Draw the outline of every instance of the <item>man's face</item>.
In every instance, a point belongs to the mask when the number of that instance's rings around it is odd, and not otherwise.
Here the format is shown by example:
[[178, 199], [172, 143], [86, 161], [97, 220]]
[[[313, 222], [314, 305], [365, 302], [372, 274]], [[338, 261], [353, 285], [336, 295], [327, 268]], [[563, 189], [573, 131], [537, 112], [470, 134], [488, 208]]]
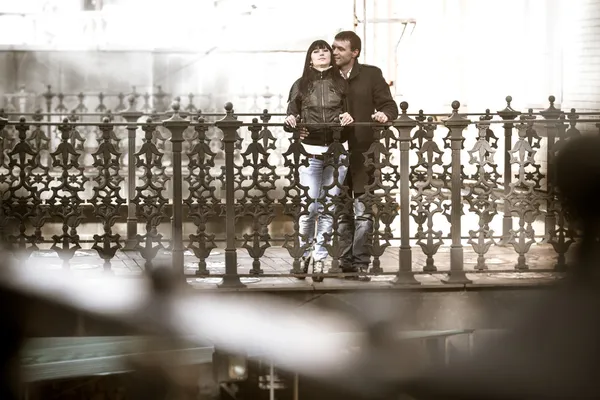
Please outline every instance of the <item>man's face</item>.
[[349, 41], [343, 41], [335, 40], [332, 46], [334, 58], [336, 63], [339, 68], [342, 68], [351, 64], [358, 54], [358, 50], [351, 51], [351, 46]]

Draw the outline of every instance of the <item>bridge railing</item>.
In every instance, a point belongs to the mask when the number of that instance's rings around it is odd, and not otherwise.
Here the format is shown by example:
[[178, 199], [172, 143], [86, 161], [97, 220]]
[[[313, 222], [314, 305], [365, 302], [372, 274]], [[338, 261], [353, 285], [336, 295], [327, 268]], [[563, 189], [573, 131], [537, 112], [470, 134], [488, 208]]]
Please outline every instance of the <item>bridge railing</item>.
[[[134, 96], [118, 117], [101, 113], [83, 118], [75, 113], [56, 123], [40, 112], [25, 116], [5, 114], [0, 120], [0, 234], [6, 248], [23, 260], [36, 250], [48, 249], [57, 253], [66, 269], [77, 250], [90, 246], [104, 261], [107, 272], [119, 249], [138, 252], [149, 269], [160, 252], [171, 252], [173, 268], [184, 275], [184, 252], [191, 251], [198, 260], [195, 275], [210, 276], [207, 261], [213, 251], [224, 243], [225, 263], [224, 285], [241, 285], [240, 276], [265, 276], [260, 260], [270, 247], [279, 245], [288, 251], [291, 275], [301, 274], [301, 258], [311, 244], [309, 238], [300, 239], [299, 218], [308, 214], [311, 202], [322, 203], [325, 215], [331, 215], [334, 227], [328, 246], [332, 274], [338, 274], [344, 238], [338, 229], [340, 217], [353, 206], [345, 184], [332, 184], [342, 195], [326, 194], [323, 199], [310, 200], [298, 176], [309, 163], [298, 133], [283, 132], [283, 114], [236, 114], [230, 102], [222, 114], [183, 111], [176, 101], [169, 111], [148, 115], [137, 109]], [[408, 113], [408, 103], [400, 103], [401, 117], [387, 124], [355, 123], [372, 127], [374, 143], [363, 155], [365, 164], [372, 172], [372, 179], [360, 201], [374, 221], [367, 239], [373, 261], [369, 274], [396, 274], [396, 283], [415, 284], [415, 272], [437, 272], [436, 256], [441, 246], [450, 245], [449, 283], [467, 283], [464, 247], [478, 256], [473, 270], [487, 270], [487, 256], [492, 245], [511, 248], [517, 257], [515, 270], [528, 270], [528, 252], [533, 244], [549, 244], [556, 255], [555, 269], [566, 269], [566, 255], [577, 236], [560, 208], [552, 182], [553, 159], [570, 137], [600, 132], [600, 113], [563, 111], [555, 107], [552, 95], [547, 110], [520, 112], [512, 109], [510, 96], [505, 107], [496, 112], [462, 113], [456, 100], [446, 114]], [[332, 125], [334, 140], [325, 155], [325, 165], [335, 168], [348, 163], [340, 140], [341, 127]], [[385, 251], [398, 251], [398, 266], [391, 272], [379, 263]], [[237, 255], [244, 250], [254, 260], [247, 272], [239, 269]], [[424, 264], [412, 260], [416, 247], [424, 254]]]

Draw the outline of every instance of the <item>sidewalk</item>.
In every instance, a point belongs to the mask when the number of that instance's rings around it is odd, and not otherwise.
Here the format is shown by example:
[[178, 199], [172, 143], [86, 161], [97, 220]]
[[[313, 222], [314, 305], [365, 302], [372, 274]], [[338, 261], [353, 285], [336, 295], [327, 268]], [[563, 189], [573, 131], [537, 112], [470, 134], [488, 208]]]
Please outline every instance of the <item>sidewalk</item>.
[[[421, 284], [418, 288], [456, 288], [503, 286], [526, 286], [550, 283], [559, 278], [560, 274], [551, 272], [556, 262], [556, 254], [549, 244], [532, 245], [526, 256], [530, 270], [525, 272], [514, 271], [514, 266], [518, 256], [512, 247], [492, 246], [486, 256], [486, 260], [489, 270], [482, 272], [475, 272], [474, 268], [477, 264], [477, 255], [469, 245], [464, 247], [464, 266], [468, 278], [474, 282], [468, 285], [449, 285], [442, 282], [448, 275], [442, 272], [450, 270], [450, 247], [441, 247], [434, 257], [437, 273], [423, 273], [426, 258], [419, 247], [413, 247], [412, 263], [416, 278]], [[263, 273], [271, 276], [260, 277], [248, 276], [253, 260], [244, 249], [238, 249], [238, 273], [247, 276], [240, 279], [249, 289], [256, 290], [326, 290], [363, 288], [374, 289], [399, 287], [393, 283], [394, 275], [399, 266], [398, 247], [390, 247], [381, 258], [381, 265], [386, 275], [372, 276], [371, 282], [348, 281], [337, 277], [328, 277], [321, 283], [314, 283], [310, 278], [300, 280], [290, 277], [270, 275], [289, 274], [293, 261], [285, 248], [273, 247], [266, 250], [265, 254], [260, 260]], [[125, 252], [119, 251], [111, 262], [112, 272], [118, 276], [134, 276], [143, 274], [145, 260], [136, 252]], [[75, 273], [92, 274], [102, 274], [104, 262], [94, 250], [78, 250], [70, 263], [70, 269]], [[198, 260], [190, 250], [185, 251], [185, 271], [188, 276], [188, 282], [199, 289], [216, 289], [221, 281], [221, 277], [212, 277], [202, 278], [194, 276], [198, 265]], [[62, 261], [54, 251], [42, 250], [31, 254], [29, 261], [43, 268], [54, 269], [62, 269]], [[214, 249], [207, 261], [207, 267], [211, 274], [225, 274], [224, 249]], [[155, 259], [155, 264], [170, 261], [170, 252], [164, 251]]]

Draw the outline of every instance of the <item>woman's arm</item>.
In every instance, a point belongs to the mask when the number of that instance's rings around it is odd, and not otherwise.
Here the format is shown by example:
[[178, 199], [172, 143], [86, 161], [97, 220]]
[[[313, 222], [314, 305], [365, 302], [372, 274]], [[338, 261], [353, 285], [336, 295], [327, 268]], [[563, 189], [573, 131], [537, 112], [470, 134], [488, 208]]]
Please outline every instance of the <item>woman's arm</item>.
[[301, 107], [301, 103], [299, 89], [299, 80], [297, 80], [292, 86], [289, 93], [288, 102], [288, 106], [286, 114], [288, 115], [296, 115], [294, 116], [300, 115]]
[[290, 90], [288, 99], [287, 116], [285, 120], [284, 131], [290, 132], [293, 130], [290, 128], [295, 128], [296, 124], [296, 118], [300, 116], [301, 110], [301, 102], [299, 92], [299, 80], [297, 80], [292, 86]]

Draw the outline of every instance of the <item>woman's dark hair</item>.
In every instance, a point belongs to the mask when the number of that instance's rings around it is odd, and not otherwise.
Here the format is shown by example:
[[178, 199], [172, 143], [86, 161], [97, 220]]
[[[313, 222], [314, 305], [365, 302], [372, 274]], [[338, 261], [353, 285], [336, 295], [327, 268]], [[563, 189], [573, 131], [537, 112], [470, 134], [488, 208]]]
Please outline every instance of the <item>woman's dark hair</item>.
[[299, 91], [302, 97], [308, 93], [315, 75], [312, 70], [311, 61], [311, 55], [314, 50], [319, 49], [328, 49], [331, 55], [331, 73], [335, 88], [344, 94], [347, 92], [347, 82], [341, 75], [339, 69], [333, 59], [333, 51], [330, 45], [325, 40], [316, 40], [310, 45], [306, 54], [302, 77], [301, 77], [299, 85]]

